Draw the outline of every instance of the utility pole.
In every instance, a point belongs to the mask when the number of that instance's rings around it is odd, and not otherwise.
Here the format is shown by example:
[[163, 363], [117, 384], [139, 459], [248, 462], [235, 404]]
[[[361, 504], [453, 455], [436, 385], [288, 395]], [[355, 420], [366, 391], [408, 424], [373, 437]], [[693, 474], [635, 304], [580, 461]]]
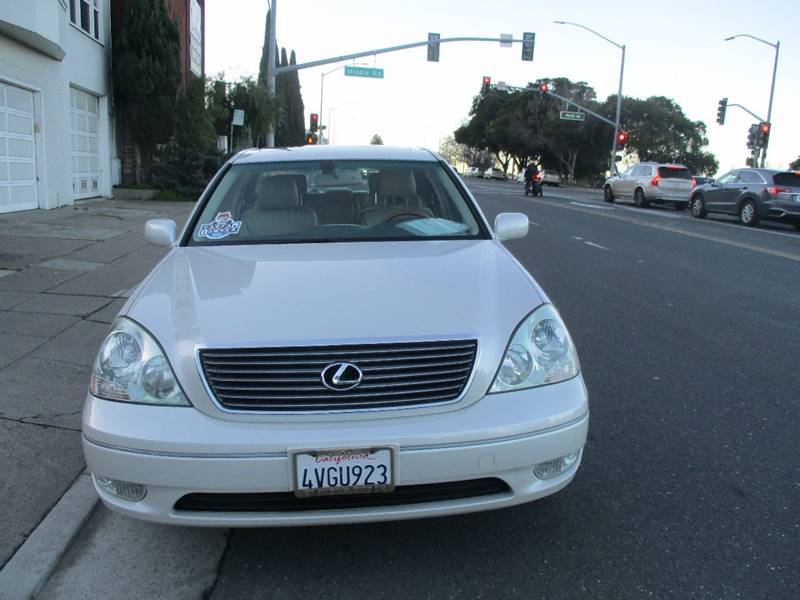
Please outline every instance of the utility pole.
[[[276, 53], [277, 49], [276, 40], [276, 30], [277, 10], [276, 5], [278, 0], [271, 0], [271, 11], [268, 54], [267, 63], [267, 88], [268, 98], [274, 99], [276, 86]], [[267, 129], [266, 140], [266, 147], [271, 148], [275, 146], [275, 135], [274, 126], [271, 121]]]

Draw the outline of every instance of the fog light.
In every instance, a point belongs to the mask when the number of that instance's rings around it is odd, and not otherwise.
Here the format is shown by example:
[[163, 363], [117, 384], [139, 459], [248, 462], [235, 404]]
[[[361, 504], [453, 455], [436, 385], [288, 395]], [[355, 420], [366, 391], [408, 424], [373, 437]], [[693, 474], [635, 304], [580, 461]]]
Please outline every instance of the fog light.
[[534, 475], [539, 479], [544, 480], [549, 479], [561, 474], [574, 465], [580, 454], [576, 452], [554, 459], [534, 465]]
[[141, 484], [118, 480], [95, 475], [94, 478], [97, 485], [109, 493], [122, 499], [135, 502], [142, 500], [146, 495], [147, 491], [147, 487]]

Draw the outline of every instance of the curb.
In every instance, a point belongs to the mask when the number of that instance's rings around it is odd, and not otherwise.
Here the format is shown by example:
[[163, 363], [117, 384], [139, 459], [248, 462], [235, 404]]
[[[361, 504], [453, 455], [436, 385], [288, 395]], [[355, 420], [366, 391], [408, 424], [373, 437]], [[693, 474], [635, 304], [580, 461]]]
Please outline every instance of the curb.
[[40, 591], [79, 532], [97, 504], [99, 500], [94, 488], [90, 473], [84, 472], [75, 481], [12, 557], [0, 572], [0, 600], [19, 600], [31, 598]]

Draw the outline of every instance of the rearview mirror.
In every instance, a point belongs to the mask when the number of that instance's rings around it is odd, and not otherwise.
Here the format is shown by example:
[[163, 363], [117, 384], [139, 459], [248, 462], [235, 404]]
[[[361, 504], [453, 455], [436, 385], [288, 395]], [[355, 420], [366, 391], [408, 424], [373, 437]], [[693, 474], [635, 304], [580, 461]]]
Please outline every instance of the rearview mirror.
[[177, 240], [176, 225], [175, 221], [168, 219], [153, 219], [147, 221], [145, 225], [145, 237], [148, 242], [160, 246], [173, 246]]
[[529, 220], [526, 214], [518, 213], [502, 213], [497, 215], [494, 225], [494, 230], [499, 239], [502, 241], [526, 237], [529, 227]]

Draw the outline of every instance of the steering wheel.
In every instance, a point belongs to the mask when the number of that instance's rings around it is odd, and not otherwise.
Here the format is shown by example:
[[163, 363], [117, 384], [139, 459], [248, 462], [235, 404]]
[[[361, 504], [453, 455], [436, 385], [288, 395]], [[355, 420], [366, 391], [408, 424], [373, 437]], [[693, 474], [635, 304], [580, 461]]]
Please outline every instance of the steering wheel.
[[429, 214], [421, 210], [410, 208], [408, 209], [401, 209], [389, 215], [384, 219], [384, 223], [388, 223], [395, 220], [409, 218], [429, 218]]

